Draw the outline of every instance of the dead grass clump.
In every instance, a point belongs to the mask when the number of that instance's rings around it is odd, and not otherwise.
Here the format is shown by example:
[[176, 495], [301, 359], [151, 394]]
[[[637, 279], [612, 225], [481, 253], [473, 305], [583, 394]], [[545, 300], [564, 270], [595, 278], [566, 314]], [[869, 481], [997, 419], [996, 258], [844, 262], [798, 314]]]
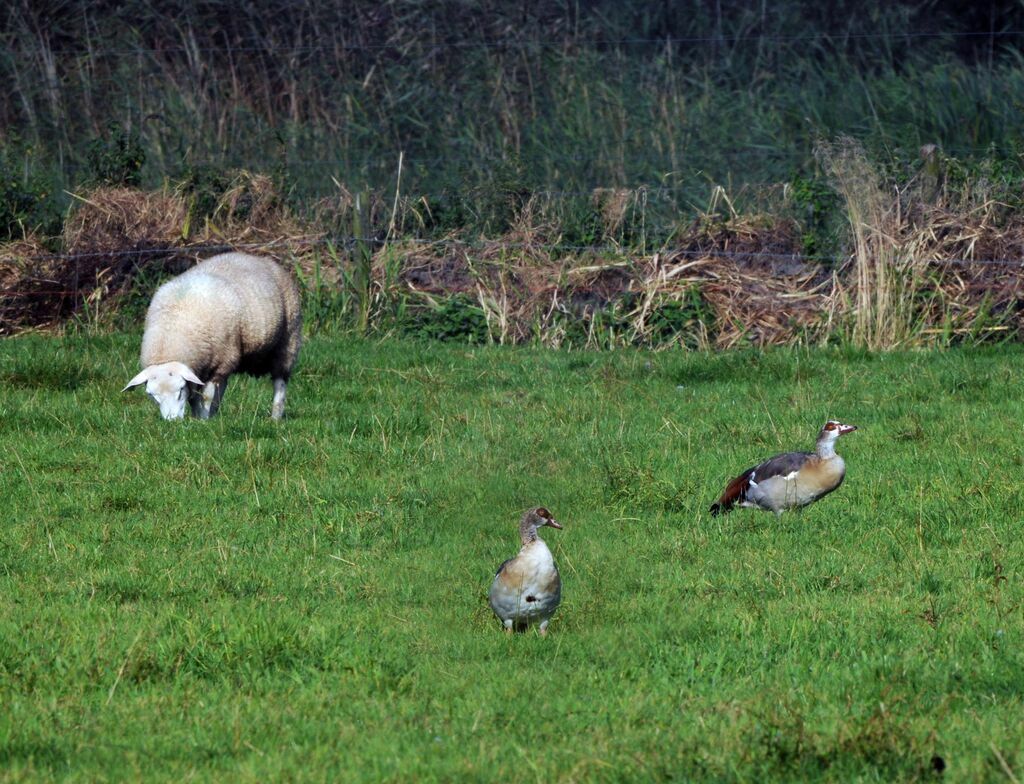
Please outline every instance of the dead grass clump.
[[129, 188], [102, 187], [75, 196], [77, 202], [65, 224], [64, 242], [67, 255], [52, 254], [34, 239], [3, 244], [0, 248], [4, 294], [0, 329], [6, 333], [30, 327], [45, 328], [55, 326], [84, 311], [93, 319], [98, 318], [114, 296], [125, 288], [141, 264], [149, 264], [173, 256], [180, 241], [185, 209], [180, 199], [164, 191], [147, 192]]
[[363, 237], [383, 236], [391, 222], [391, 210], [395, 207], [394, 225], [396, 234], [402, 235], [407, 220], [418, 226], [426, 225], [429, 221], [429, 208], [424, 197], [414, 199], [403, 195], [396, 202], [387, 200], [380, 191], [355, 192], [335, 179], [336, 191], [315, 201], [308, 210], [309, 223], [331, 233], [342, 235], [356, 234], [357, 225]]
[[28, 328], [45, 328], [61, 321], [73, 308], [76, 292], [62, 280], [61, 271], [66, 262], [53, 256], [38, 238], [30, 236], [0, 244], [0, 335], [9, 335]]
[[164, 191], [148, 192], [130, 188], [102, 187], [75, 195], [76, 203], [65, 223], [64, 236], [65, 254], [53, 254], [34, 239], [0, 244], [4, 297], [1, 329], [6, 333], [30, 327], [53, 327], [86, 309], [95, 319], [112, 297], [124, 290], [141, 265], [164, 263], [177, 252], [186, 211], [180, 198]]
[[[486, 317], [494, 339], [500, 342], [519, 342], [529, 339], [547, 293], [558, 285], [560, 266], [549, 252], [549, 246], [541, 245], [524, 229], [499, 239], [465, 243], [454, 236], [432, 243], [393, 243], [377, 254], [374, 263], [374, 277], [379, 288], [387, 288], [389, 278], [403, 292], [411, 294], [426, 307], [433, 307], [438, 299], [464, 294], [478, 301]], [[394, 259], [399, 260], [394, 271]]]
[[557, 299], [563, 272], [572, 259], [559, 257], [546, 242], [551, 226], [530, 227], [521, 222], [514, 227], [508, 239], [486, 241], [466, 255], [475, 282], [476, 296], [483, 310], [492, 334], [499, 343], [524, 343], [545, 330], [545, 310], [549, 315]]
[[437, 296], [474, 291], [476, 277], [470, 265], [467, 248], [452, 237], [428, 244], [406, 241], [399, 241], [388, 246], [389, 254], [377, 253], [374, 262], [374, 278], [382, 281], [387, 274], [386, 266], [389, 255], [400, 258], [401, 262], [396, 281], [414, 292]]
[[856, 142], [844, 138], [818, 145], [818, 156], [845, 202], [853, 243], [852, 259], [840, 286], [851, 291], [851, 338], [868, 348], [882, 349], [917, 343], [975, 341], [1005, 336], [1012, 330], [1024, 335], [1024, 315], [1020, 299], [1024, 269], [1024, 219], [988, 195], [992, 190], [983, 171], [954, 191], [942, 186], [940, 159], [935, 148], [922, 150], [923, 168], [907, 182], [900, 184], [884, 180]]
[[914, 203], [909, 208], [911, 228], [905, 244], [913, 248], [927, 274], [922, 275], [918, 300], [922, 332], [927, 335], [944, 335], [950, 341], [966, 335], [978, 340], [1014, 331], [1024, 335], [1024, 309], [1020, 303], [1024, 286], [1024, 218], [1016, 216], [1005, 222], [997, 219], [999, 210], [986, 202], [965, 213], [938, 204]]
[[824, 342], [835, 325], [835, 277], [824, 272], [819, 265], [806, 265], [802, 271], [779, 274], [769, 269], [751, 267], [736, 259], [710, 259], [697, 270], [696, 282], [703, 296], [714, 310], [717, 328], [713, 339], [717, 348], [728, 348], [741, 345], [766, 346]]
[[492, 338], [501, 343], [526, 341], [533, 337], [542, 309], [549, 306], [549, 293], [556, 288], [564, 265], [552, 250], [558, 237], [556, 225], [542, 215], [544, 206], [532, 197], [523, 204], [507, 232], [497, 238], [463, 241], [456, 233], [435, 242], [394, 241], [377, 253], [374, 262], [374, 277], [378, 290], [383, 291], [394, 283], [400, 292], [414, 294], [413, 302], [419, 302], [425, 307], [436, 307], [438, 299], [465, 294], [478, 303], [486, 319]]
[[64, 235], [68, 257], [63, 262], [60, 278], [63, 288], [75, 290], [78, 295], [73, 307], [76, 314], [84, 312], [90, 322], [99, 322], [116, 311], [118, 298], [130, 288], [133, 280], [143, 271], [178, 271], [190, 264], [184, 236], [187, 208], [181, 196], [164, 190], [152, 192], [120, 187], [101, 187], [75, 196], [77, 203], [66, 221]]
[[74, 194], [76, 203], [65, 225], [64, 236], [66, 248], [70, 254], [93, 254], [107, 256], [120, 253], [178, 246], [183, 243], [183, 231], [186, 215], [186, 207], [181, 197], [166, 191], [149, 192], [131, 188], [101, 187], [81, 194]]
[[591, 203], [600, 217], [604, 236], [609, 237], [616, 235], [624, 224], [631, 210], [641, 208], [646, 194], [643, 190], [623, 188], [595, 188], [591, 195]]
[[49, 255], [48, 251], [39, 239], [31, 235], [26, 237], [8, 241], [0, 244], [0, 290], [8, 291], [25, 277], [26, 269], [31, 266], [30, 259]]
[[1002, 265], [977, 264], [947, 265], [935, 271], [923, 289], [929, 296], [922, 309], [925, 322], [923, 333], [948, 343], [978, 342], [1009, 337], [1024, 338], [1024, 269]]
[[685, 252], [693, 258], [708, 256], [730, 257], [748, 269], [759, 269], [768, 273], [801, 276], [809, 266], [801, 257], [802, 249], [800, 228], [794, 220], [765, 215], [731, 215], [724, 219], [712, 213], [705, 213], [697, 217], [686, 232], [676, 235], [671, 245], [671, 250]]
[[308, 234], [308, 225], [298, 220], [285, 203], [272, 179], [265, 175], [255, 174], [242, 170], [234, 174], [230, 185], [221, 196], [212, 216], [199, 236], [208, 241], [228, 241], [233, 244], [286, 241], [291, 238], [306, 238]]
[[[743, 258], [716, 255], [712, 252], [697, 258], [692, 252], [671, 251], [602, 269], [595, 278], [595, 269], [574, 289], [573, 296], [578, 302], [585, 295], [607, 303], [616, 297], [633, 303], [633, 308], [623, 315], [631, 344], [658, 345], [656, 332], [663, 328], [665, 305], [676, 305], [676, 316], [685, 316], [679, 308], [694, 310], [684, 322], [694, 333], [686, 342], [696, 346], [727, 348], [743, 345], [765, 346], [823, 341], [827, 336], [835, 315], [834, 293], [836, 281], [818, 265], [806, 264], [796, 273], [784, 274], [762, 266], [748, 264]], [[694, 309], [695, 294], [701, 303]]]
[[286, 253], [292, 257], [306, 280], [319, 279], [321, 283], [332, 285], [339, 283], [341, 277], [333, 267], [321, 265], [323, 240], [327, 232], [314, 222], [298, 218], [287, 205], [271, 177], [242, 170], [234, 173], [230, 186], [222, 194], [212, 215], [192, 240], [198, 243], [242, 248], [255, 253]]

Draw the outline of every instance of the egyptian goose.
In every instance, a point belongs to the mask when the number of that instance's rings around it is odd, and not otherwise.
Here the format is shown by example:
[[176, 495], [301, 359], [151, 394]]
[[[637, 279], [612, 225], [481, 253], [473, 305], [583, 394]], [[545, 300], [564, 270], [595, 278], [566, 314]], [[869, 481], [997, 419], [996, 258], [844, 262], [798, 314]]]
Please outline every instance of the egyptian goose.
[[502, 563], [497, 571], [489, 593], [490, 605], [497, 617], [503, 622], [506, 632], [524, 631], [531, 625], [539, 622], [539, 633], [546, 636], [549, 621], [560, 603], [561, 587], [559, 572], [550, 551], [537, 532], [538, 527], [547, 526], [557, 529], [563, 528], [545, 507], [529, 509], [523, 514], [519, 526], [522, 547], [517, 556]]
[[721, 496], [710, 508], [711, 515], [717, 515], [730, 511], [735, 505], [758, 508], [774, 512], [778, 517], [782, 511], [806, 506], [832, 492], [840, 486], [845, 476], [845, 463], [835, 450], [835, 442], [841, 436], [856, 430], [854, 426], [830, 420], [820, 430], [814, 452], [790, 452], [777, 455], [749, 469], [729, 482]]

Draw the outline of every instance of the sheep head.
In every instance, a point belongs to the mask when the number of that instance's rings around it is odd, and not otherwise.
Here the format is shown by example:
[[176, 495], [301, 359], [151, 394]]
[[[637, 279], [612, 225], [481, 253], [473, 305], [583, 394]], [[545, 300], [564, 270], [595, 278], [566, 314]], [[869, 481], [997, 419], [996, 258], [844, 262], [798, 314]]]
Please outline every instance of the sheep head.
[[125, 386], [124, 391], [145, 383], [147, 393], [159, 406], [162, 417], [167, 421], [184, 418], [189, 395], [188, 383], [202, 387], [203, 383], [189, 367], [183, 363], [174, 361], [146, 367]]

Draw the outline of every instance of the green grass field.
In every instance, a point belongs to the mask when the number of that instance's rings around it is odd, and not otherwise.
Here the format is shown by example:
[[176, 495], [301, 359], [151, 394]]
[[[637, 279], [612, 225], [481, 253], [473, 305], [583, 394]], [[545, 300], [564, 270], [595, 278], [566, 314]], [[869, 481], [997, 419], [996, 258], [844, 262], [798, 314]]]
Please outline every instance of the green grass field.
[[[398, 781], [923, 780], [996, 781], [1024, 779], [1024, 677], [1022, 560], [1024, 539], [1022, 348], [878, 355], [839, 351], [702, 354], [632, 352], [584, 353], [318, 338], [309, 340], [289, 392], [289, 418], [280, 426], [269, 421], [270, 382], [235, 378], [216, 420], [165, 423], [145, 395], [118, 391], [136, 369], [138, 335], [85, 338], [24, 337], [0, 342], [0, 486], [0, 780]], [[829, 415], [861, 426], [839, 445], [850, 469], [842, 489], [801, 513], [782, 517], [748, 510], [713, 519], [706, 510], [728, 476], [779, 450], [808, 447]], [[545, 533], [563, 573], [564, 601], [547, 637], [502, 634], [485, 601], [495, 566], [516, 552], [518, 513], [534, 504], [548, 505], [566, 529]]]

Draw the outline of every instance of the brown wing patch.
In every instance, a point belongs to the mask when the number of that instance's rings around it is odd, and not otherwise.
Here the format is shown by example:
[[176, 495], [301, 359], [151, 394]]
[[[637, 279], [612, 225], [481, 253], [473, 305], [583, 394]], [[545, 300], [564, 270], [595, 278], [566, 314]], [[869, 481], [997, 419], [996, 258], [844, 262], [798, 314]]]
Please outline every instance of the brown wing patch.
[[751, 468], [740, 475], [731, 480], [718, 500], [710, 509], [712, 516], [730, 511], [736, 503], [742, 501], [750, 485], [750, 479], [755, 469]]

